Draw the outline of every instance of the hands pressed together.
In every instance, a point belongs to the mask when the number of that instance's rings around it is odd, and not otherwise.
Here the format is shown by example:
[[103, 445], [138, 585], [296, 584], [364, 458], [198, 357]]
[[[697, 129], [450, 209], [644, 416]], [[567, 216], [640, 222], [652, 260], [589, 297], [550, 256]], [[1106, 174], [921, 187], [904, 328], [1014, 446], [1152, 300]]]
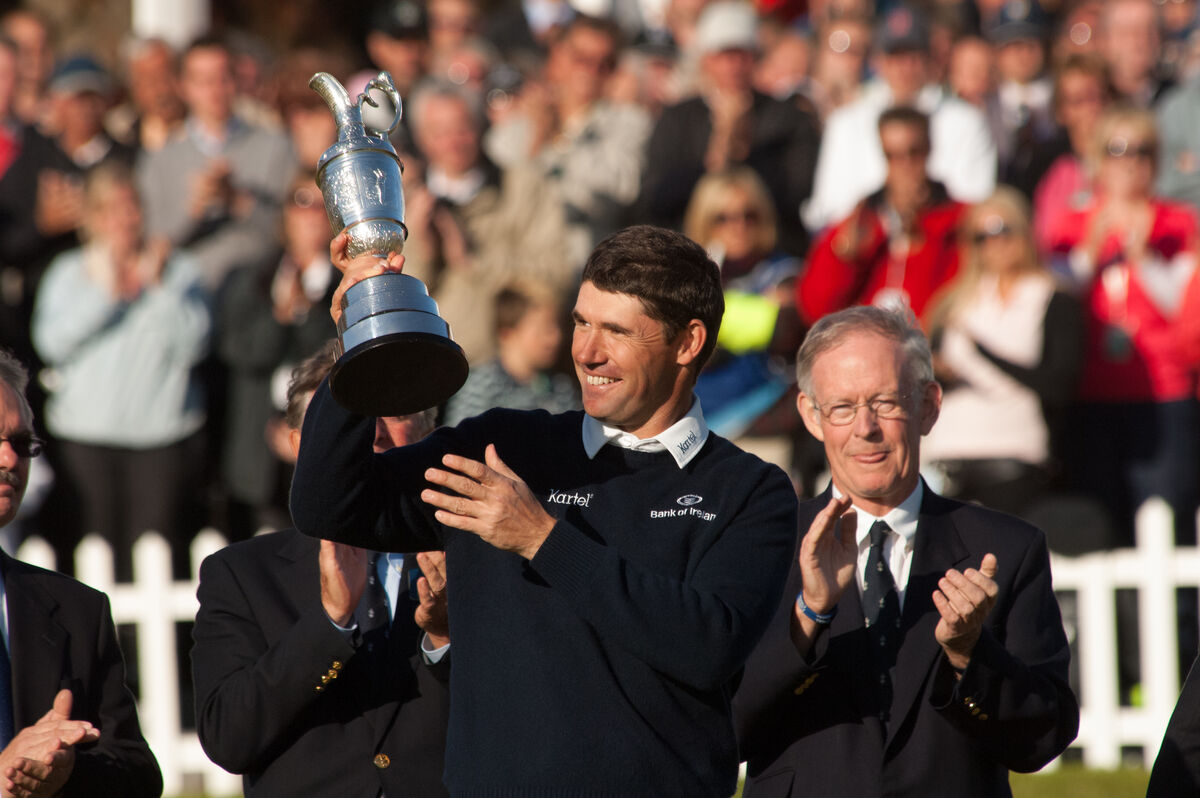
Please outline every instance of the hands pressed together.
[[0, 798], [37, 798], [54, 795], [64, 786], [71, 774], [75, 763], [75, 745], [97, 741], [101, 732], [87, 721], [70, 719], [73, 699], [70, 690], [63, 689], [56, 695], [52, 708], [33, 725], [22, 729], [0, 753]]
[[[805, 604], [816, 614], [830, 614], [855, 578], [857, 567], [856, 514], [848, 497], [835, 497], [815, 518], [801, 544], [799, 559]], [[966, 668], [998, 593], [998, 586], [994, 580], [998, 565], [996, 557], [989, 553], [984, 556], [978, 569], [947, 570], [931, 597], [940, 617], [935, 630], [935, 639], [942, 648], [951, 666], [961, 671]], [[793, 617], [793, 642], [802, 654], [806, 654], [818, 629], [817, 624], [796, 608]]]

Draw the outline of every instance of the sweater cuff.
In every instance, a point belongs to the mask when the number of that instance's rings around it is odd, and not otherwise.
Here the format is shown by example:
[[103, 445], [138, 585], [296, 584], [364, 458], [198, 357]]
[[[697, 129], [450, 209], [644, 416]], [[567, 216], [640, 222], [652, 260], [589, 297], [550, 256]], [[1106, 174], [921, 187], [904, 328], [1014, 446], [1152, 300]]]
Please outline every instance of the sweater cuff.
[[552, 586], [571, 595], [578, 595], [584, 592], [603, 560], [606, 547], [589, 538], [568, 522], [559, 519], [529, 564]]

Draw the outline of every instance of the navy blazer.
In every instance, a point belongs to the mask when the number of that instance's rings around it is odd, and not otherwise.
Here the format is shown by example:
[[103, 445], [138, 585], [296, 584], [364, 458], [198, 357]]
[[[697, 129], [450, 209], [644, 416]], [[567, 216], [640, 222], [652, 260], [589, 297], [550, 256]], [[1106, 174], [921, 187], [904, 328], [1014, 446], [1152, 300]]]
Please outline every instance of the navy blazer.
[[[925, 487], [901, 621], [903, 638], [892, 674], [894, 693], [890, 724], [881, 723], [858, 589], [851, 586], [844, 594], [830, 628], [820, 632], [808, 656], [802, 659], [790, 641], [792, 606], [802, 586], [798, 564], [794, 560], [782, 602], [768, 632], [750, 658], [733, 706], [742, 756], [749, 764], [745, 798], [785, 796], [1009, 796], [1008, 770], [1035, 771], [1064, 750], [1077, 734], [1080, 710], [1068, 683], [1069, 650], [1051, 583], [1048, 552], [1043, 533], [1017, 518], [939, 497]], [[934, 635], [940, 616], [931, 597], [946, 569], [977, 567], [988, 551], [996, 555], [998, 596], [962, 681], [957, 681]], [[800, 506], [801, 537], [831, 496], [828, 492]]]
[[125, 682], [125, 669], [106, 595], [64, 575], [32, 566], [0, 552], [9, 625], [8, 645], [12, 668], [15, 730], [34, 725], [52, 706], [55, 695], [63, 688], [71, 689], [73, 699], [71, 718], [89, 721], [102, 732], [98, 742], [77, 746], [75, 766], [61, 796], [157, 798], [163, 792], [160, 769], [141, 732], [134, 699]]
[[448, 683], [449, 655], [435, 667], [426, 665], [419, 651], [421, 632], [405, 609], [398, 609], [385, 647], [357, 644], [331, 625], [320, 600], [319, 541], [291, 529], [236, 543], [206, 558], [201, 567], [192, 661], [196, 695], [198, 736], [209, 758], [227, 770], [244, 775], [245, 796], [327, 796], [376, 798], [381, 789], [388, 795], [446, 796], [442, 781], [449, 700]]

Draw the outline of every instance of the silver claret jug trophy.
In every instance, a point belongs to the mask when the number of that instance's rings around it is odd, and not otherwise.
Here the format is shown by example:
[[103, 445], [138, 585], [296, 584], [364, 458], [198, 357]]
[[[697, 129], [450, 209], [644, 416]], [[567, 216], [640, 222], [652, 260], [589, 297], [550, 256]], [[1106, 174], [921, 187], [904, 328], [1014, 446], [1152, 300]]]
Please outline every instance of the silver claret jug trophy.
[[[463, 385], [469, 369], [462, 349], [451, 339], [449, 329], [422, 281], [403, 273], [388, 273], [363, 279], [345, 292], [338, 332], [341, 353], [329, 376], [332, 396], [348, 410], [367, 416], [399, 416], [442, 404]], [[401, 121], [402, 101], [387, 71], [379, 73], [354, 102], [337, 79], [324, 72], [314, 75], [309, 84], [327, 103], [337, 123], [338, 139], [321, 157], [316, 175], [329, 221], [335, 234], [345, 230], [349, 236], [348, 254], [352, 257], [368, 252], [381, 257], [402, 251], [407, 235], [402, 184], [402, 164], [387, 137]], [[388, 131], [365, 127], [362, 117], [362, 103], [377, 104], [368, 94], [373, 87], [389, 96], [396, 113]]]

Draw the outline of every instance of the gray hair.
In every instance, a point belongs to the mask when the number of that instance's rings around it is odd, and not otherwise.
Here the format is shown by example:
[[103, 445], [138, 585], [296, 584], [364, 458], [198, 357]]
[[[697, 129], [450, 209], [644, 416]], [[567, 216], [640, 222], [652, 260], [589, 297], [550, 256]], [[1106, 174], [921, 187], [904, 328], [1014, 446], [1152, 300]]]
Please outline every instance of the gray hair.
[[0, 348], [0, 383], [8, 386], [18, 396], [21, 407], [21, 414], [26, 423], [32, 425], [33, 421], [33, 412], [25, 393], [29, 380], [29, 372], [17, 357], [7, 350]]
[[411, 98], [407, 101], [406, 113], [410, 118], [413, 131], [416, 135], [422, 124], [425, 109], [431, 100], [438, 98], [455, 100], [462, 103], [469, 112], [476, 133], [481, 134], [487, 120], [485, 107], [482, 99], [476, 92], [445, 79], [435, 78], [427, 78], [414, 87]]
[[916, 324], [911, 312], [870, 306], [856, 306], [822, 317], [808, 332], [797, 356], [797, 380], [800, 391], [809, 396], [813, 396], [812, 369], [817, 357], [840, 344], [850, 335], [856, 333], [874, 333], [895, 342], [902, 348], [904, 360], [904, 387], [909, 390], [923, 387], [934, 380], [931, 351], [925, 335]]

